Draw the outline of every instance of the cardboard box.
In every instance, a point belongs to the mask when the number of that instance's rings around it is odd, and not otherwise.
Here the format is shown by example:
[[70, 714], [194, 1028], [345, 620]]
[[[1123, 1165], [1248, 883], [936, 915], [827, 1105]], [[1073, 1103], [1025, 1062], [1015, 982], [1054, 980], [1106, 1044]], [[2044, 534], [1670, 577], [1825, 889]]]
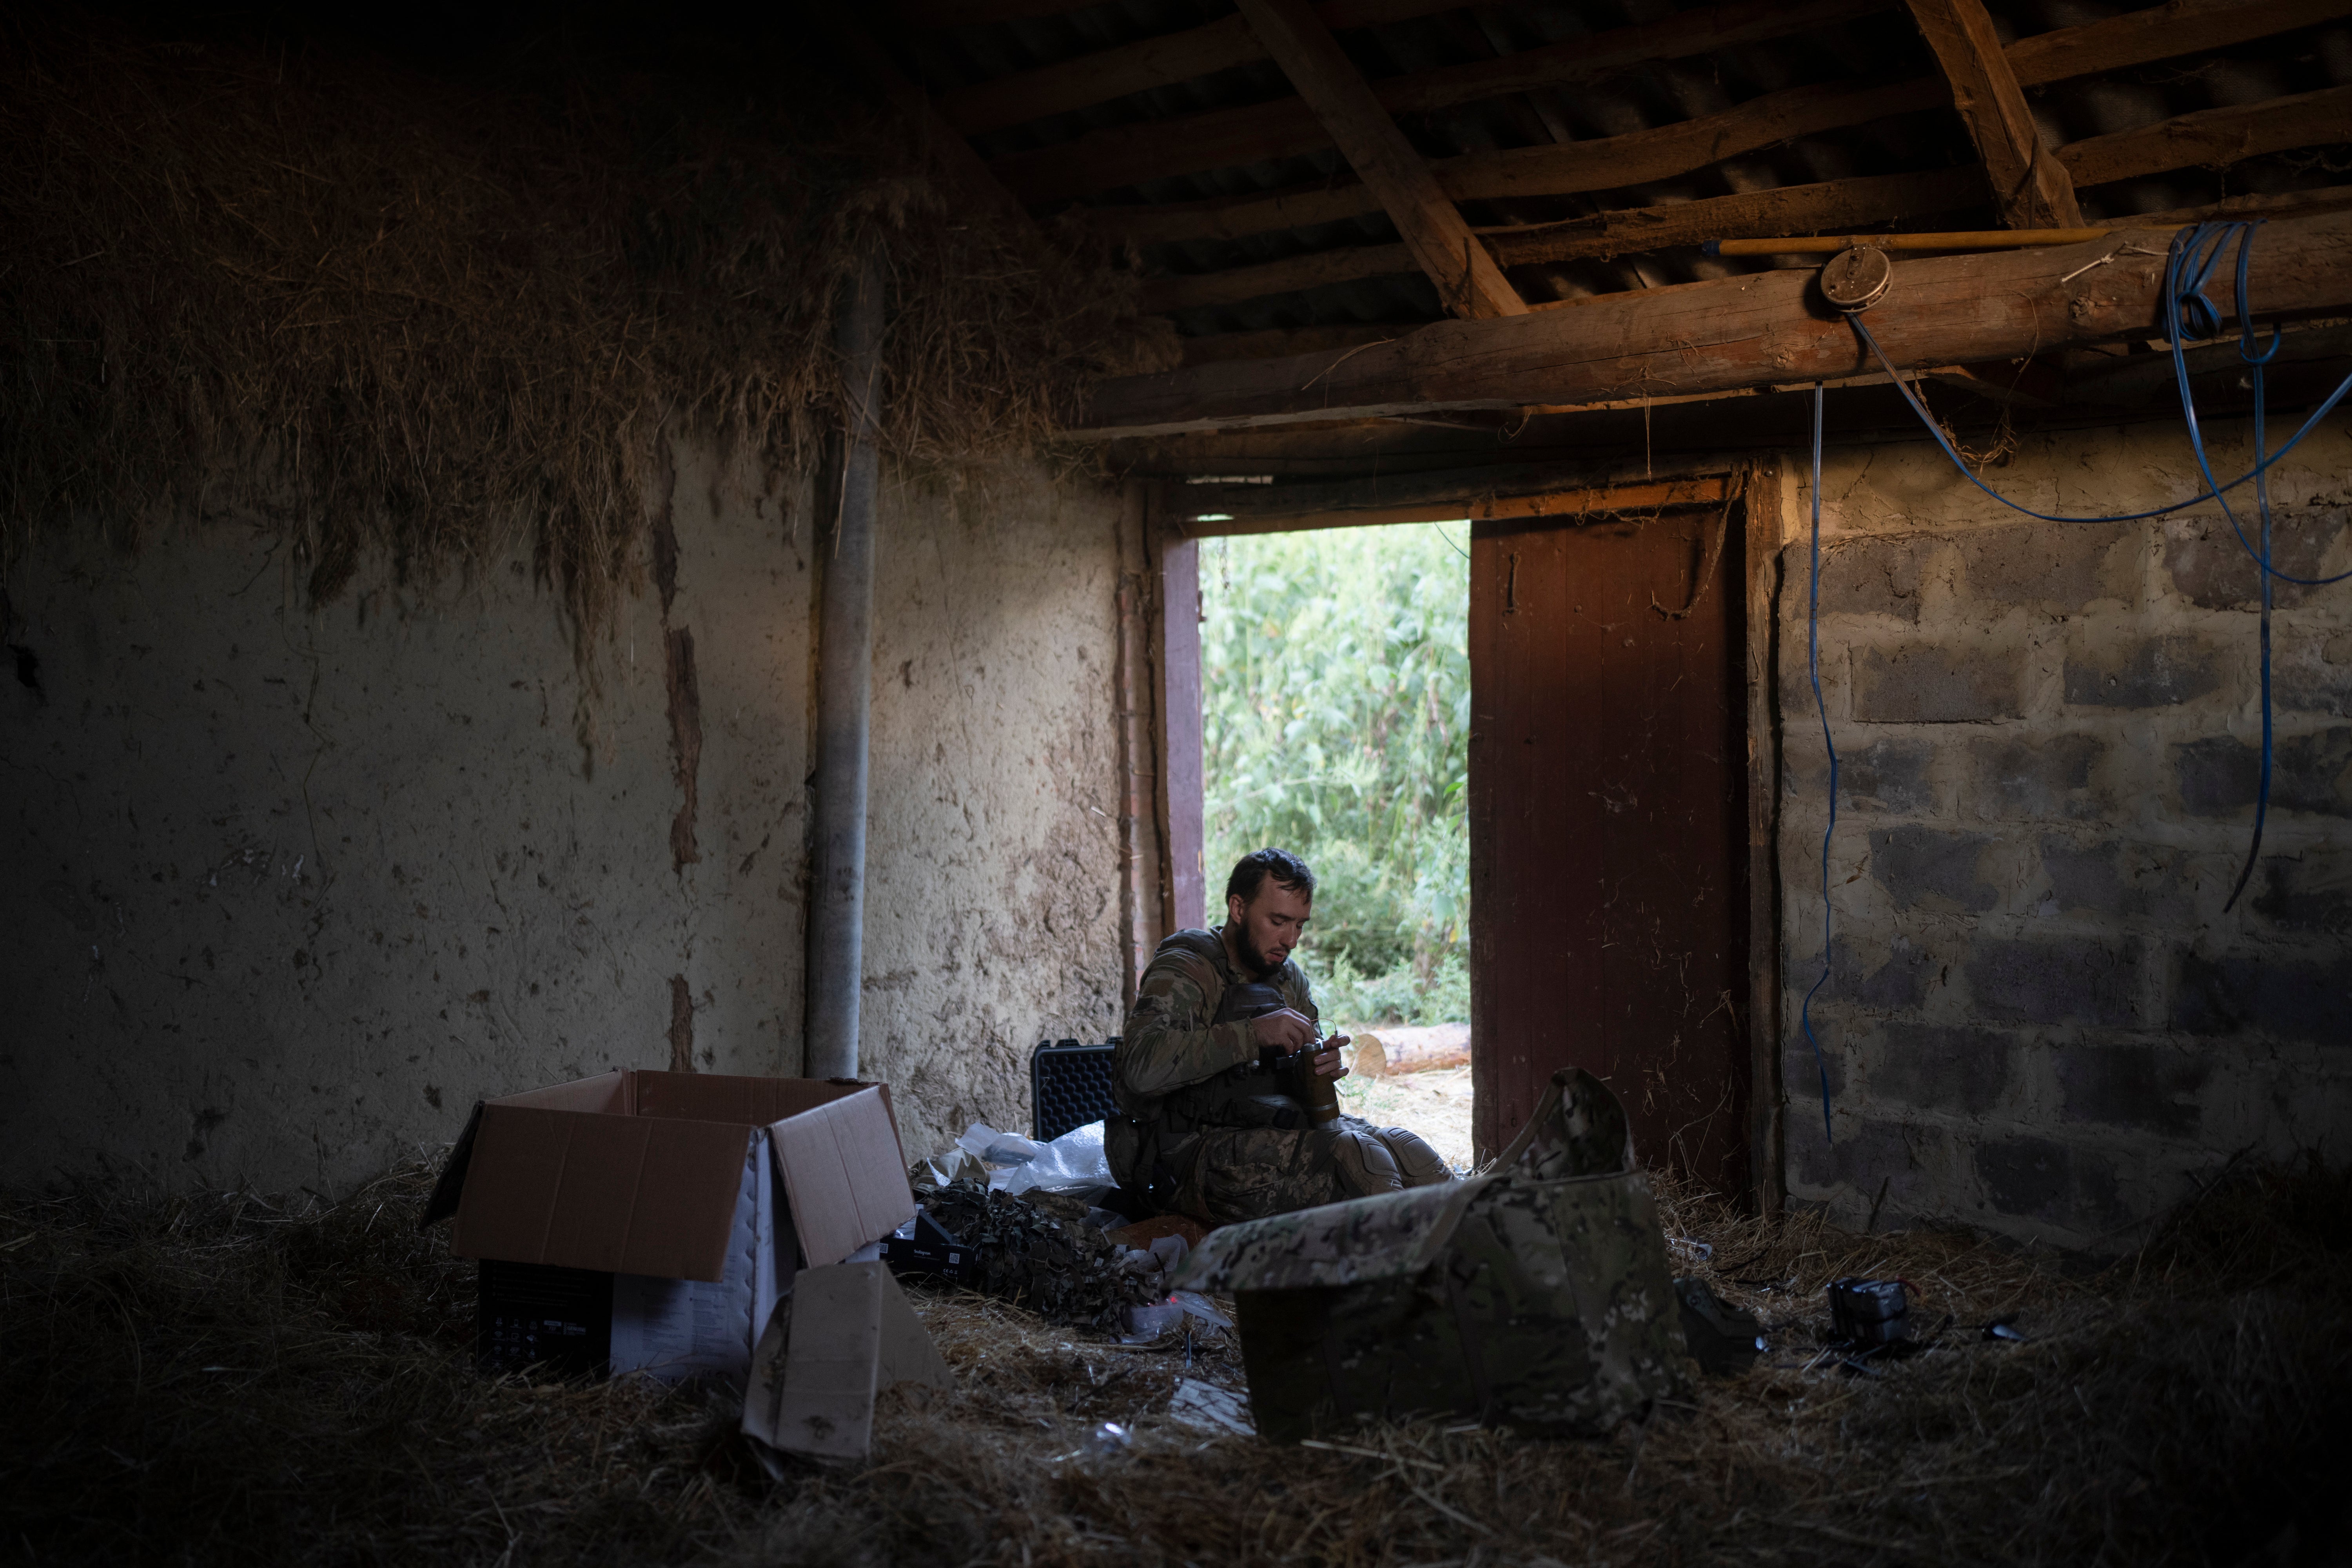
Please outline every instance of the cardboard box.
[[[700, 1373], [744, 1380], [755, 1342], [800, 1267], [834, 1265], [893, 1231], [916, 1210], [885, 1089], [857, 1082], [626, 1070], [478, 1103], [439, 1178], [425, 1223], [454, 1215], [453, 1253], [484, 1261], [582, 1270], [612, 1278], [607, 1363], [613, 1372], [643, 1371], [672, 1380]], [[484, 1322], [484, 1331], [516, 1338], [514, 1325]]]
[[951, 1374], [886, 1263], [868, 1261], [803, 1270], [788, 1300], [771, 1320], [761, 1341], [746, 1398], [741, 1430], [771, 1448], [823, 1462], [862, 1460], [870, 1449], [875, 1405], [881, 1394], [905, 1383], [943, 1392], [951, 1388]]

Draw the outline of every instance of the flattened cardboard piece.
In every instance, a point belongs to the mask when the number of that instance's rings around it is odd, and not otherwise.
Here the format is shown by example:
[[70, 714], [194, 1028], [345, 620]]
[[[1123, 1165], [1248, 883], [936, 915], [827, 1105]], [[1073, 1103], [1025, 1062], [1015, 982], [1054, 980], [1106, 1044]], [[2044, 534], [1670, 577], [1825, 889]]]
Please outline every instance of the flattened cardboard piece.
[[878, 1261], [806, 1268], [799, 1274], [792, 1294], [774, 1314], [756, 1352], [741, 1424], [746, 1434], [779, 1451], [835, 1462], [862, 1459], [870, 1450], [875, 1404], [879, 1394], [906, 1382], [947, 1391], [953, 1377], [887, 1268]]
[[667, 1383], [703, 1373], [743, 1384], [751, 1368], [754, 1325], [767, 1322], [777, 1300], [774, 1175], [765, 1134], [755, 1133], [740, 1169], [739, 1189], [727, 1239], [723, 1278], [716, 1281], [624, 1274], [614, 1276], [609, 1368], [614, 1375], [638, 1371]]
[[494, 1103], [484, 1106], [450, 1246], [457, 1256], [714, 1281], [720, 1279], [750, 1135], [748, 1129]]
[[887, 1107], [878, 1089], [868, 1087], [801, 1112], [770, 1126], [803, 1262], [814, 1268], [836, 1264], [865, 1245], [889, 1236], [917, 1209]]

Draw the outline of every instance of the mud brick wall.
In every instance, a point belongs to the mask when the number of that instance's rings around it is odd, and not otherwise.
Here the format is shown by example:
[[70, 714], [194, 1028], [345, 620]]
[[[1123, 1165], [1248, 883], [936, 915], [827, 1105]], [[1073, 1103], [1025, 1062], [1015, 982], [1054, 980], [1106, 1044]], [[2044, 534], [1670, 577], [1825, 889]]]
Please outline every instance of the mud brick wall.
[[[802, 1068], [807, 795], [816, 562], [809, 504], [688, 449], [667, 509], [672, 540], [584, 663], [525, 558], [433, 587], [375, 562], [337, 602], [313, 607], [286, 552], [233, 519], [161, 535], [133, 557], [92, 542], [48, 541], [7, 576], [22, 679], [0, 683], [0, 914], [11, 936], [0, 965], [0, 1184], [127, 1173], [157, 1185], [340, 1190], [459, 1130], [474, 1100], [622, 1067], [796, 1074]], [[1025, 1057], [1037, 1038], [1115, 1033], [1121, 997], [1114, 652], [1118, 504], [1115, 493], [1015, 465], [947, 474], [887, 471], [878, 527], [862, 1072], [888, 1082], [908, 1152], [934, 1149], [973, 1120], [1026, 1121]]]
[[[1820, 1079], [1799, 1012], [1822, 969], [1826, 758], [1806, 669], [1808, 473], [1801, 458], [1785, 488], [1777, 638], [1783, 766], [1780, 830], [1789, 1190], [1851, 1219], [1964, 1221], [2067, 1246], [2119, 1248], [2233, 1156], [2352, 1158], [2352, 584], [2275, 590], [2275, 774], [2262, 857], [2235, 908], [2224, 909], [2248, 848], [2258, 767], [2257, 574], [2212, 502], [2145, 522], [2052, 524], [2013, 514], [1975, 490], [1932, 446], [1835, 452], [1824, 465], [1820, 678], [1842, 769], [1827, 877], [1835, 930], [1830, 975], [1811, 1010], [1830, 1085], [1834, 1141], [1823, 1136]], [[1985, 479], [2039, 511], [2115, 514], [2195, 494], [2193, 461], [2177, 426], [2035, 439]], [[2274, 472], [2279, 565], [2305, 577], [2352, 569], [2352, 447], [2340, 416]], [[2252, 456], [2242, 426], [2213, 431], [2219, 470], [2242, 473]]]

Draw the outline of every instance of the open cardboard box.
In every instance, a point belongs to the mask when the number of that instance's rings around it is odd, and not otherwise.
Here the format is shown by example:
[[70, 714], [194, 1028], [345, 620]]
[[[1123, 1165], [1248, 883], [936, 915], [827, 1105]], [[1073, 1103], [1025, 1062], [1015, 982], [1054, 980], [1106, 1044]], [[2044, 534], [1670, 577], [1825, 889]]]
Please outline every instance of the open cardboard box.
[[[562, 1325], [600, 1350], [613, 1373], [642, 1370], [668, 1380], [709, 1373], [741, 1381], [749, 1374], [753, 1346], [799, 1268], [835, 1265], [898, 1228], [916, 1210], [885, 1088], [854, 1081], [623, 1070], [478, 1103], [438, 1178], [424, 1223], [455, 1216], [451, 1250], [460, 1258], [611, 1277], [609, 1322]], [[482, 1346], [532, 1342], [531, 1305], [520, 1297], [510, 1310], [493, 1300], [486, 1271]], [[583, 1292], [590, 1313], [603, 1310], [600, 1296]]]

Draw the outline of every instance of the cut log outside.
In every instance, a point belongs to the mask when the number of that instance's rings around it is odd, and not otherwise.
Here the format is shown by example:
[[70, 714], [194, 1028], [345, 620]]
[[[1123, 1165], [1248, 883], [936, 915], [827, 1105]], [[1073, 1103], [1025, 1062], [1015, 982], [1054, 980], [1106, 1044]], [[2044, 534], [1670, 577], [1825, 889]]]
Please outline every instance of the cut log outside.
[[[1396, 342], [1335, 355], [1228, 363], [1101, 382], [1071, 434], [1092, 439], [1428, 411], [1586, 404], [1615, 398], [1674, 395], [1862, 374], [1873, 370], [1849, 324], [1817, 301], [1811, 271], [1787, 270], [1594, 298], [1512, 321], [1435, 323]], [[1898, 367], [2014, 359], [2063, 346], [2153, 335], [2168, 230], [2122, 230], [2090, 245], [1897, 262], [1893, 290], [1867, 320]], [[2277, 221], [2258, 231], [2252, 264], [2251, 294], [2263, 320], [2352, 310], [2352, 216], [2334, 214]]]
[[2006, 57], [1982, 0], [1906, 0], [1912, 15], [1936, 57], [1951, 90], [1954, 105], [1982, 161], [2004, 224], [2012, 228], [2079, 227], [2083, 220], [2071, 179], [2053, 159], [2037, 131], [2019, 81]]
[[[1947, 85], [1938, 78], [1888, 89], [1829, 84], [1766, 94], [1727, 110], [1677, 125], [1541, 149], [1516, 151], [1557, 153], [1543, 182], [1490, 189], [1515, 153], [1478, 153], [1433, 164], [1437, 176], [1457, 201], [1509, 194], [1566, 195], [1670, 179], [1794, 136], [1848, 127], [1910, 110], [1937, 109], [1949, 100]], [[2174, 0], [2174, 4], [2021, 40], [2004, 51], [2018, 82], [2026, 87], [2242, 43], [2352, 13], [2352, 0], [2271, 0], [2249, 5], [2224, 0]], [[1380, 210], [1377, 202], [1360, 187], [1320, 184], [1195, 202], [1096, 208], [1081, 216], [1100, 233], [1140, 246], [1224, 238], [1339, 220]], [[1074, 196], [1135, 183], [1111, 168], [1059, 194]], [[1191, 120], [1121, 131], [1140, 140]], [[1176, 161], [1215, 151], [1213, 136], [1197, 142]], [[1612, 181], [1609, 173], [1622, 163], [1632, 171]], [[2070, 167], [2074, 184], [2095, 184]], [[1064, 153], [1055, 147], [1023, 158]]]
[[1428, 1026], [1401, 1026], [1356, 1031], [1350, 1070], [1363, 1077], [1376, 1079], [1389, 1076], [1463, 1066], [1471, 1060], [1471, 1030], [1467, 1023]]
[[1379, 200], [1422, 270], [1429, 277], [1451, 314], [1474, 319], [1524, 314], [1526, 306], [1429, 172], [1427, 166], [1306, 0], [1240, 0], [1242, 14], [1337, 143], [1358, 176]]

